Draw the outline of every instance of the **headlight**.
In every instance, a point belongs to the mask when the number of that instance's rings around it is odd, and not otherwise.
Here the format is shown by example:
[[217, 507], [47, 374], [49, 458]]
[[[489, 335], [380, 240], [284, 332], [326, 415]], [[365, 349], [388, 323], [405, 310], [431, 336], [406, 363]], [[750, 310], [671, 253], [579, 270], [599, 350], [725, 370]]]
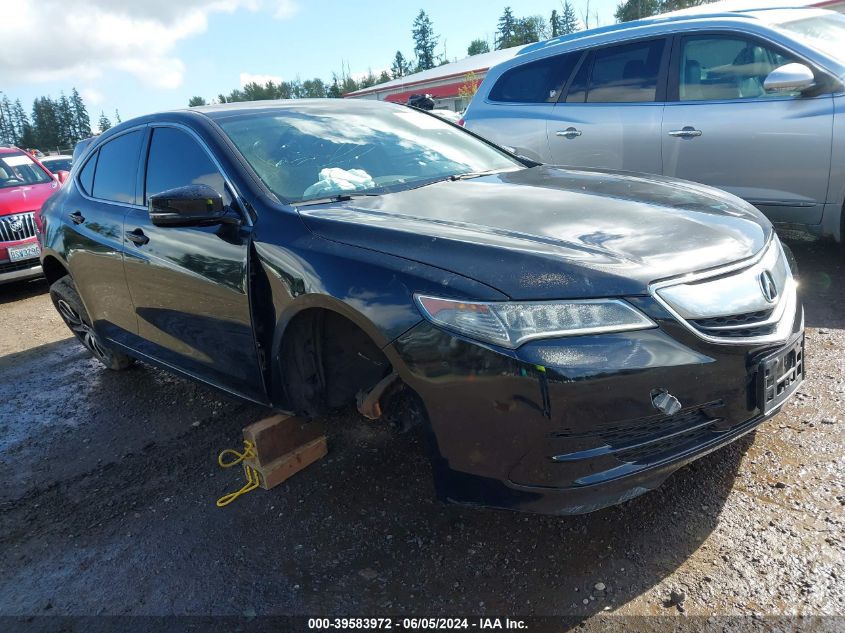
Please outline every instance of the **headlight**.
[[421, 295], [414, 296], [424, 316], [433, 323], [475, 339], [510, 348], [516, 348], [526, 341], [533, 339], [636, 330], [657, 327], [653, 321], [624, 301], [615, 299], [602, 299], [556, 302], [492, 302], [488, 303], [466, 302]]

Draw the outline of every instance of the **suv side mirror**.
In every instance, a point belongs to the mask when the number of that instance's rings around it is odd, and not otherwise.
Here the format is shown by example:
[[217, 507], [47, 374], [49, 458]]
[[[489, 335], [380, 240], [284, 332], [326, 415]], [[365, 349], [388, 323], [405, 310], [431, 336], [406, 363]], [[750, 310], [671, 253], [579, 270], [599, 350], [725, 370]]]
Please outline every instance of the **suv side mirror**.
[[764, 90], [772, 92], [785, 92], [802, 91], [814, 85], [815, 81], [815, 77], [812, 70], [803, 64], [797, 63], [790, 63], [777, 68], [770, 73], [766, 78], [764, 82]]
[[205, 226], [217, 224], [233, 224], [240, 223], [240, 219], [228, 214], [223, 202], [221, 194], [205, 184], [184, 186], [158, 193], [149, 197], [148, 204], [150, 220], [154, 225], [163, 227], [182, 226]]
[[69, 178], [70, 173], [69, 172], [64, 170], [60, 170], [55, 174], [59, 183], [64, 184]]

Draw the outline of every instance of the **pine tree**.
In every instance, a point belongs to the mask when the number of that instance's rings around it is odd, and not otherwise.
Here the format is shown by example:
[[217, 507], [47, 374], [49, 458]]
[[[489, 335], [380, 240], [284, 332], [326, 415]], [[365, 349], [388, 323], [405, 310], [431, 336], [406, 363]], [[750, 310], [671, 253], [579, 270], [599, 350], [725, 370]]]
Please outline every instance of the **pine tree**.
[[410, 73], [410, 64], [401, 52], [402, 51], [397, 51], [392, 64], [391, 69], [392, 78], [396, 79], [404, 76]]
[[62, 91], [60, 98], [56, 103], [56, 115], [58, 126], [56, 133], [58, 140], [58, 144], [61, 148], [65, 148], [76, 143], [80, 139], [77, 135], [74, 120], [71, 102]]
[[118, 109], [115, 109], [115, 118], [116, 124], [120, 124], [122, 121], [121, 117], [120, 117]]
[[561, 34], [560, 29], [560, 17], [557, 11], [553, 9], [550, 17], [549, 24], [551, 31], [551, 37], [553, 38], [557, 37]]
[[506, 6], [503, 13], [498, 22], [496, 37], [496, 49], [501, 49], [508, 48], [514, 45], [513, 43], [516, 29], [516, 20], [510, 7]]
[[13, 120], [15, 127], [15, 144], [19, 146], [24, 145], [24, 139], [27, 134], [31, 135], [32, 131], [31, 125], [28, 117], [21, 103], [20, 99], [16, 99], [13, 108]]
[[35, 99], [33, 103], [32, 117], [32, 121], [34, 132], [35, 147], [42, 149], [57, 149], [60, 144], [59, 130], [60, 126], [58, 109], [58, 104], [46, 95]]
[[417, 71], [427, 70], [436, 66], [435, 51], [439, 38], [434, 33], [432, 22], [424, 10], [420, 10], [413, 24], [412, 34], [415, 44], [414, 49], [417, 59]]
[[189, 99], [188, 106], [190, 107], [194, 107], [207, 105], [206, 101], [203, 97], [199, 96], [194, 96]]
[[471, 56], [479, 54], [488, 53], [490, 50], [489, 46], [486, 40], [478, 38], [480, 39], [474, 39], [470, 44], [467, 50], [467, 54]]
[[579, 31], [580, 27], [575, 10], [569, 0], [565, 0], [564, 2], [562, 15], [560, 16], [559, 27], [560, 34], [563, 35], [571, 34]]
[[625, 0], [618, 5], [614, 15], [618, 22], [626, 22], [652, 16], [661, 12], [662, 8], [662, 4], [661, 0]]
[[75, 136], [79, 139], [89, 138], [92, 134], [89, 116], [85, 105], [75, 86], [72, 90], [70, 99], [73, 113]]
[[105, 114], [102, 110], [98, 122], [98, 126], [100, 133], [103, 133], [112, 127], [112, 123]]
[[0, 101], [0, 144], [15, 144], [17, 140], [15, 132], [15, 128], [13, 116], [13, 111], [11, 103], [7, 96], [4, 93]]
[[541, 16], [530, 16], [516, 20], [511, 46], [523, 45], [539, 41], [546, 38], [547, 34], [547, 29], [545, 21]]

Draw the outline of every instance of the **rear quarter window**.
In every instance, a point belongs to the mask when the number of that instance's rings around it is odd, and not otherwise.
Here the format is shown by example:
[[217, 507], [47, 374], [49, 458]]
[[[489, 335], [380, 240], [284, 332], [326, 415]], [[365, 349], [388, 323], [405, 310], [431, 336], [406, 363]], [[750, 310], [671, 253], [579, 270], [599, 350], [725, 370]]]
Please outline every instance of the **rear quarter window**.
[[553, 103], [557, 101], [563, 87], [581, 56], [581, 52], [555, 56], [527, 63], [508, 70], [499, 79], [490, 91], [489, 99], [494, 101], [510, 103]]

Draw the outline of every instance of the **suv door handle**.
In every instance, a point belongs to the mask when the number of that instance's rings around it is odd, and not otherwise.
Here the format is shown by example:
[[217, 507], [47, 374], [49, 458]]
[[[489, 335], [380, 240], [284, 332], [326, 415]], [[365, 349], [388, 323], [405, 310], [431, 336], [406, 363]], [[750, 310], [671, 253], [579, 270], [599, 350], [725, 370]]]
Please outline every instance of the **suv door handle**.
[[569, 127], [564, 130], [559, 130], [555, 132], [555, 136], [565, 137], [571, 139], [582, 135], [582, 131], [579, 130], [573, 127]]
[[675, 130], [668, 132], [669, 136], [681, 138], [691, 138], [703, 136], [701, 131], [690, 126], [687, 126], [680, 130]]
[[77, 225], [82, 224], [85, 220], [84, 216], [82, 215], [80, 211], [76, 211], [68, 215], [72, 222]]
[[148, 243], [149, 239], [139, 227], [133, 231], [126, 232], [126, 238], [138, 246], [144, 245]]

